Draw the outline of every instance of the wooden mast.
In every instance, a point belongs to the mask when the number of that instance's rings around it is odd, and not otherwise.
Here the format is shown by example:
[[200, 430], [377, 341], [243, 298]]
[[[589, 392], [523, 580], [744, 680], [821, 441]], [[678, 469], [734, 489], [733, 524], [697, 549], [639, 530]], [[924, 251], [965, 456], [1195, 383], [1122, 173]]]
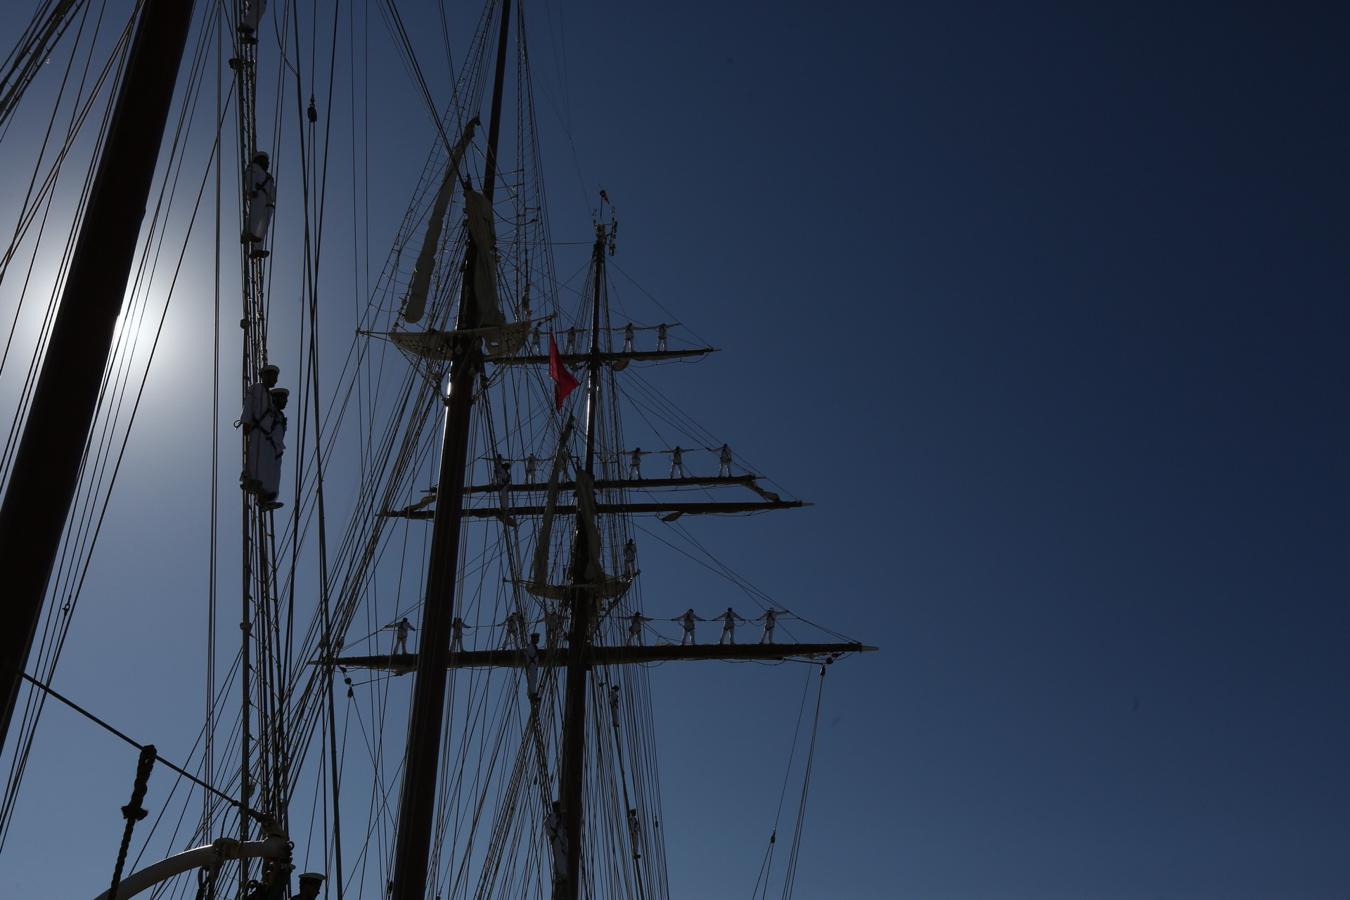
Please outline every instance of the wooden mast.
[[[392, 876], [391, 900], [424, 900], [435, 797], [451, 625], [454, 616], [463, 498], [474, 393], [483, 365], [481, 335], [474, 333], [481, 319], [473, 287], [477, 252], [470, 240], [464, 264], [457, 331], [468, 332], [457, 339], [452, 363], [425, 599], [411, 711]], [[483, 191], [489, 207], [493, 199], [511, 0], [502, 2]]]
[[[589, 546], [588, 529], [582, 524], [579, 501], [571, 571], [571, 589], [572, 625], [568, 649], [560, 785], [561, 816], [567, 838], [567, 880], [554, 882], [554, 900], [577, 900], [580, 896], [580, 862], [582, 847], [583, 766], [585, 753], [586, 677], [590, 669], [589, 649], [591, 638], [594, 598], [586, 586], [592, 579], [587, 576], [588, 561], [600, 551]], [[601, 354], [599, 344], [602, 293], [604, 281], [605, 228], [597, 224], [597, 235], [593, 251], [594, 275], [593, 311], [588, 367], [585, 471], [593, 480], [594, 472]]]
[[78, 482], [81, 458], [97, 410], [100, 384], [115, 334], [194, 6], [189, 0], [145, 0], [132, 43], [125, 74], [113, 111], [51, 335], [0, 513], [0, 553], [6, 561], [5, 586], [7, 621], [0, 633], [0, 672], [4, 693], [0, 701], [0, 747], [6, 737], [52, 569]]

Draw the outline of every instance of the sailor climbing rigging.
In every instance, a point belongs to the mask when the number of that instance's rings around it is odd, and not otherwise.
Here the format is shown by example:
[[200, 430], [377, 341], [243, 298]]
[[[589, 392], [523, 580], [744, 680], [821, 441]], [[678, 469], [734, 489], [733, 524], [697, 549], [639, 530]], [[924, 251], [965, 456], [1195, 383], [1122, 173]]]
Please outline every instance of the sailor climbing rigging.
[[637, 810], [630, 807], [627, 811], [627, 821], [630, 837], [633, 859], [637, 860], [641, 858], [641, 828]]
[[265, 258], [269, 252], [262, 246], [265, 242], [276, 203], [276, 184], [269, 171], [270, 161], [267, 152], [259, 151], [254, 156], [244, 175], [244, 191], [246, 202], [247, 227], [243, 235], [244, 242], [258, 245], [249, 250], [252, 258]]
[[246, 440], [245, 468], [241, 476], [241, 485], [246, 491], [256, 494], [263, 500], [265, 509], [278, 508], [281, 504], [275, 501], [279, 489], [281, 460], [284, 449], [286, 419], [283, 412], [288, 394], [287, 389], [275, 387], [279, 372], [278, 366], [267, 364], [261, 370], [261, 380], [250, 386], [246, 394], [239, 422], [243, 429]]
[[539, 699], [539, 633], [531, 633], [530, 642], [525, 645], [523, 652], [526, 672], [528, 697], [531, 703], [537, 703]]
[[526, 643], [525, 623], [521, 612], [516, 611], [508, 614], [504, 624], [507, 633], [508, 639], [523, 649]]
[[545, 638], [547, 649], [552, 650], [559, 646], [563, 630], [563, 617], [561, 613], [552, 609], [547, 609], [544, 614]]
[[544, 820], [545, 835], [549, 843], [553, 866], [553, 879], [556, 884], [563, 884], [567, 882], [568, 837], [561, 813], [560, 802], [554, 801]]
[[265, 10], [267, 0], [244, 0], [244, 8], [239, 21], [238, 29], [243, 43], [252, 44], [257, 44], [256, 32], [261, 22], [261, 18]]

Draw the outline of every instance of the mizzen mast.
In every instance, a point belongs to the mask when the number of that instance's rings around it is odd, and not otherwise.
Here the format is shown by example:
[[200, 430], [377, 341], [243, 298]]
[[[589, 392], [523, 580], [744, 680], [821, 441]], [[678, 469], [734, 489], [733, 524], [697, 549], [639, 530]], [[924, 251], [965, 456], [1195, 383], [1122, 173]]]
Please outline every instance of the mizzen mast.
[[[586, 697], [586, 676], [590, 669], [589, 648], [593, 628], [594, 596], [587, 586], [596, 579], [587, 575], [592, 557], [598, 557], [600, 548], [590, 546], [595, 524], [584, 521], [584, 505], [579, 492], [570, 579], [570, 597], [572, 624], [568, 647], [559, 802], [567, 840], [567, 879], [554, 882], [554, 900], [576, 900], [580, 895], [579, 881], [583, 830], [582, 799], [585, 747]], [[585, 479], [577, 491], [593, 492], [601, 357], [599, 342], [606, 238], [605, 225], [597, 224], [597, 235], [593, 249], [594, 287], [587, 384]]]

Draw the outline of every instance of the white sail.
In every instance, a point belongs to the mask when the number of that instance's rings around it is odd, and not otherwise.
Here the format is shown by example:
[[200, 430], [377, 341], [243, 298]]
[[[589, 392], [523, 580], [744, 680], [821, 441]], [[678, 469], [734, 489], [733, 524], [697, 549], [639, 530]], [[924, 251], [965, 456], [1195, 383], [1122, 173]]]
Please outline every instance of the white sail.
[[526, 586], [529, 591], [538, 596], [559, 600], [567, 589], [548, 584], [548, 568], [552, 529], [562, 477], [567, 459], [567, 445], [575, 423], [570, 418], [560, 435], [554, 457], [546, 494], [544, 514], [536, 539], [535, 552], [533, 556], [530, 581]]
[[505, 323], [498, 296], [496, 273], [496, 241], [492, 205], [483, 194], [466, 187], [464, 191], [470, 237], [476, 250], [474, 270], [472, 274], [475, 299], [477, 303], [479, 325], [485, 327], [500, 326]]
[[436, 251], [439, 245], [445, 220], [464, 153], [478, 122], [476, 117], [468, 123], [463, 134], [452, 150], [441, 185], [433, 205], [424, 239], [414, 269], [403, 314], [404, 320], [409, 323], [417, 323], [424, 313], [432, 276], [436, 263]]

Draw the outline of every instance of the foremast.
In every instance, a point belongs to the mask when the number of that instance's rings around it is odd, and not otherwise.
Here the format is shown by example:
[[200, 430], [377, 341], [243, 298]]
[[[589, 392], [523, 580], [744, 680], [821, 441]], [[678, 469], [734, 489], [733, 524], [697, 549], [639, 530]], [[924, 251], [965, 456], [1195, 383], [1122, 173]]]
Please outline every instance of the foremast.
[[[448, 391], [427, 582], [411, 711], [391, 883], [390, 900], [425, 900], [432, 823], [435, 809], [437, 768], [441, 738], [452, 621], [455, 615], [458, 562], [464, 493], [475, 390], [484, 362], [479, 327], [481, 310], [475, 292], [473, 274], [478, 252], [472, 239], [467, 244]], [[495, 184], [505, 66], [510, 24], [511, 0], [502, 1], [482, 195], [490, 210]]]

